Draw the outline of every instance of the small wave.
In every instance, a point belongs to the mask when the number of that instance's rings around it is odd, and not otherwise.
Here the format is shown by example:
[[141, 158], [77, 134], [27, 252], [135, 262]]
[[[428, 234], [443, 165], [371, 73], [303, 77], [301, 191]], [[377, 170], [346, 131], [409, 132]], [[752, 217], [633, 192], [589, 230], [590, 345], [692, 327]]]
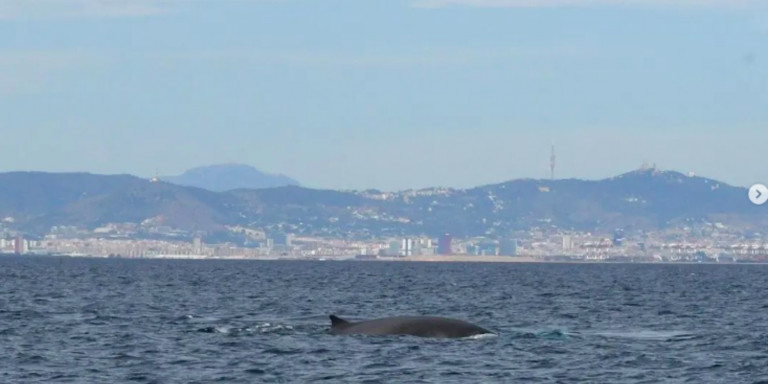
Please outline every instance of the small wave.
[[268, 323], [264, 323], [249, 327], [216, 326], [208, 326], [197, 329], [198, 332], [205, 333], [234, 334], [251, 333], [278, 333], [295, 330], [293, 326]]
[[571, 332], [563, 330], [557, 329], [552, 330], [544, 331], [536, 333], [537, 337], [549, 339], [565, 339], [573, 337], [579, 337], [581, 333], [575, 332]]
[[624, 338], [642, 340], [678, 341], [694, 339], [698, 336], [689, 332], [679, 331], [664, 331], [642, 330], [629, 330], [627, 331], [605, 331], [591, 332], [591, 334], [602, 337], [613, 338]]
[[31, 355], [21, 354], [17, 359], [17, 361], [23, 364], [39, 364], [47, 361], [48, 359], [41, 355]]
[[87, 320], [92, 320], [98, 317], [96, 316], [87, 316], [82, 313], [59, 313], [53, 314], [50, 317], [58, 322], [65, 322], [69, 321], [76, 322], [81, 322]]
[[268, 348], [270, 349], [266, 349], [262, 352], [265, 354], [282, 355], [290, 355], [301, 354], [302, 352], [301, 350], [297, 349], [290, 349], [272, 348]]
[[200, 328], [196, 331], [206, 333], [220, 333], [225, 334], [230, 333], [231, 329], [232, 328], [213, 326], [209, 326], [201, 328]]
[[671, 310], [663, 309], [658, 311], [657, 314], [661, 316], [668, 315], [673, 315], [676, 313]]
[[321, 315], [312, 315], [298, 316], [294, 316], [286, 318], [287, 320], [292, 321], [297, 321], [314, 320], [318, 320], [318, 319], [326, 321], [328, 320], [328, 315], [324, 314], [319, 314]]
[[524, 329], [516, 329], [515, 332], [517, 338], [536, 338], [551, 339], [555, 340], [560, 339], [565, 339], [577, 337], [582, 337], [581, 333], [559, 329], [536, 330]]
[[278, 333], [286, 331], [293, 331], [294, 327], [290, 325], [275, 324], [267, 322], [264, 323], [255, 325], [255, 326], [243, 329], [248, 332], [271, 333]]
[[473, 335], [468, 337], [466, 339], [479, 340], [496, 338], [500, 335], [493, 333], [484, 333], [482, 334]]

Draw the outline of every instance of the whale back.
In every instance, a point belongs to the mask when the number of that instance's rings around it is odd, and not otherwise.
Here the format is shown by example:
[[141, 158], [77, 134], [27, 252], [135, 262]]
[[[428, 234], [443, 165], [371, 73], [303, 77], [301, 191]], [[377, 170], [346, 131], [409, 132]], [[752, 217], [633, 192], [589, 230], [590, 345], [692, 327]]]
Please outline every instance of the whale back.
[[351, 334], [372, 335], [410, 335], [423, 337], [446, 338], [457, 338], [490, 333], [490, 331], [478, 326], [461, 320], [430, 316], [398, 316], [358, 322], [350, 322], [331, 314], [331, 333], [345, 335]]
[[351, 323], [347, 321], [334, 315], [330, 315], [331, 325], [332, 329], [339, 329], [344, 328], [350, 324]]

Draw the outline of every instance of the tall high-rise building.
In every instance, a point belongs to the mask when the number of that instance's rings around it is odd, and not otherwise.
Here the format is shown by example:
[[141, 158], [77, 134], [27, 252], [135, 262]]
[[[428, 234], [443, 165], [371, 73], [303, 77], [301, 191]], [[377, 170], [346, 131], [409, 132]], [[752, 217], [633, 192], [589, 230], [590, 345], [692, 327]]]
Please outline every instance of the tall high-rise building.
[[450, 233], [446, 233], [440, 237], [438, 242], [438, 246], [437, 253], [441, 255], [452, 255], [452, 237]]
[[569, 235], [564, 235], [562, 238], [562, 249], [565, 251], [569, 251], [573, 249], [573, 240], [571, 236]]
[[401, 240], [400, 254], [403, 256], [409, 256], [413, 255], [413, 240], [409, 238], [405, 238]]
[[15, 237], [14, 244], [14, 250], [15, 254], [19, 255], [25, 253], [24, 241], [23, 236], [19, 235]]

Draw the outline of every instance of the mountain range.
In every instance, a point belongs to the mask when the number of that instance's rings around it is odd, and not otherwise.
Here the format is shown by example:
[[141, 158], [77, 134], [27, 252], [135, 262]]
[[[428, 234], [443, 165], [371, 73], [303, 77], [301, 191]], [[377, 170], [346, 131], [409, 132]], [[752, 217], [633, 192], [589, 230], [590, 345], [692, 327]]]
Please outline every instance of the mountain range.
[[80, 173], [0, 172], [0, 217], [13, 228], [32, 234], [44, 234], [54, 225], [68, 225], [91, 229], [110, 223], [131, 223], [172, 227], [187, 231], [226, 232], [226, 226], [242, 226], [273, 231], [344, 238], [398, 235], [438, 235], [449, 232], [457, 236], [502, 236], [513, 231], [536, 227], [591, 231], [626, 229], [655, 229], [709, 222], [746, 230], [759, 230], [768, 224], [768, 207], [753, 206], [747, 198], [747, 190], [710, 179], [682, 174], [678, 172], [644, 169], [601, 180], [546, 180], [520, 179], [468, 189], [436, 188], [390, 192], [373, 190], [357, 191], [320, 190], [293, 186], [259, 189], [236, 189], [219, 192], [127, 175], [99, 175]]
[[167, 182], [179, 185], [196, 187], [218, 192], [239, 189], [258, 189], [300, 185], [297, 181], [285, 175], [265, 173], [253, 167], [242, 164], [220, 164], [194, 168], [176, 176], [169, 176], [161, 177], [160, 179]]

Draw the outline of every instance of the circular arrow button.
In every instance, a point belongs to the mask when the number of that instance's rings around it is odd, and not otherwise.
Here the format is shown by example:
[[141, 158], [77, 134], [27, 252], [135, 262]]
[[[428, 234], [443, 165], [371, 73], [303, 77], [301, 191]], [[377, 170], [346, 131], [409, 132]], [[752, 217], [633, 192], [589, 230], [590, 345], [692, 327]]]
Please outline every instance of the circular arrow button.
[[756, 184], [749, 188], [749, 198], [752, 203], [756, 205], [762, 205], [768, 201], [768, 189], [765, 185], [761, 184]]

